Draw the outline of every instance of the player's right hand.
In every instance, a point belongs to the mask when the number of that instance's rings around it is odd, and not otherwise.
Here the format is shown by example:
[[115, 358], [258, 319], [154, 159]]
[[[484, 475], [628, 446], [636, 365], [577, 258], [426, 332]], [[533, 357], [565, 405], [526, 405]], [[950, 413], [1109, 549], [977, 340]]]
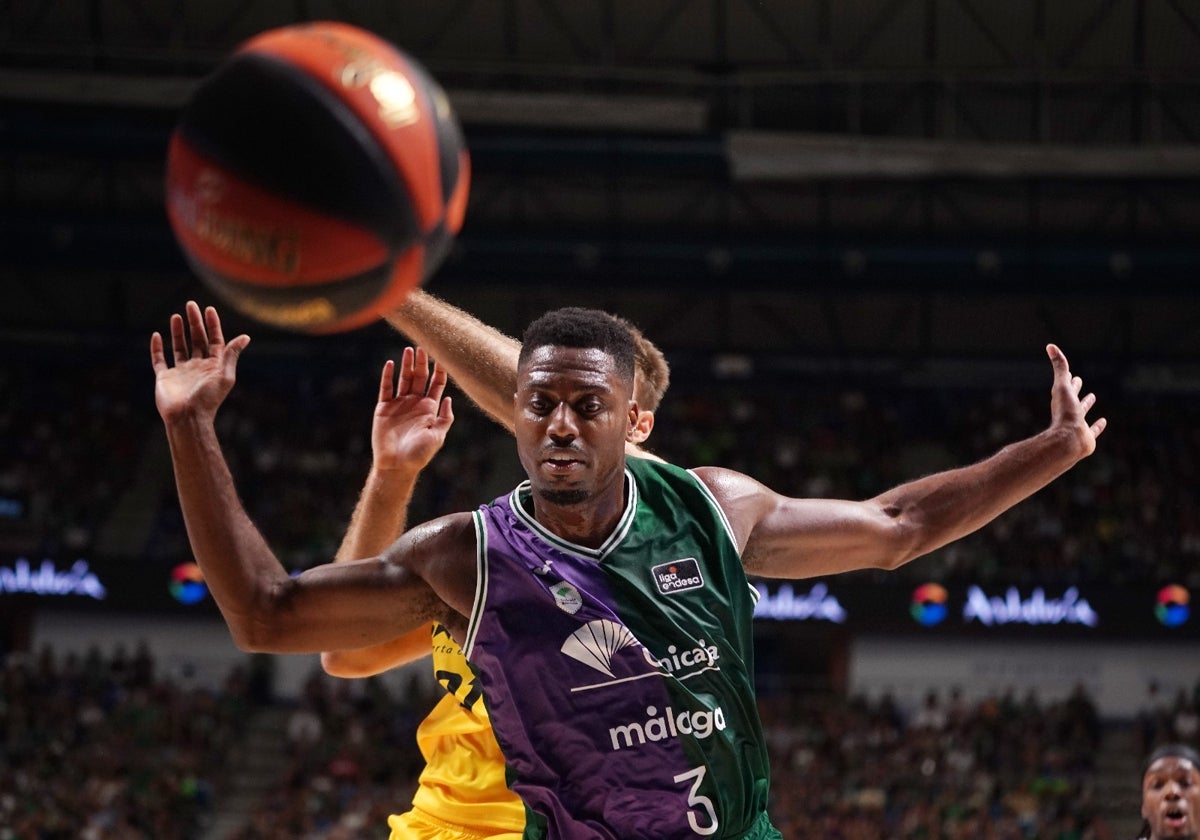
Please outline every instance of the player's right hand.
[[174, 367], [166, 361], [163, 336], [157, 331], [152, 334], [150, 344], [151, 363], [156, 376], [155, 397], [156, 405], [164, 421], [168, 423], [190, 417], [211, 419], [232, 388], [236, 378], [236, 364], [241, 353], [250, 343], [250, 337], [243, 334], [226, 343], [224, 339], [219, 316], [215, 308], [209, 306], [202, 312], [197, 302], [188, 301], [185, 308], [186, 318], [177, 313], [170, 317], [170, 332]]
[[403, 470], [416, 471], [424, 468], [442, 446], [454, 418], [450, 397], [443, 396], [447, 381], [446, 371], [435, 363], [430, 374], [428, 355], [424, 349], [408, 347], [403, 352], [397, 383], [394, 361], [388, 360], [383, 367], [372, 429], [372, 446], [375, 471]]

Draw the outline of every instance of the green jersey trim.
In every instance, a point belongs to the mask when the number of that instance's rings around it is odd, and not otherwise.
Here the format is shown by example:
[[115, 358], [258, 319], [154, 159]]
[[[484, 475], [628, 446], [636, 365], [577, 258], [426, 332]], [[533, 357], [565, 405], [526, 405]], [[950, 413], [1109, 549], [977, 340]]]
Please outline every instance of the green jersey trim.
[[[692, 477], [699, 488], [716, 512], [727, 536], [735, 552], [740, 557], [742, 552], [738, 548], [736, 539], [732, 526], [719, 502], [705, 483], [692, 469], [686, 470]], [[763, 594], [754, 586], [747, 581], [753, 603], [757, 604]]]
[[488, 577], [487, 550], [487, 530], [481, 511], [473, 511], [472, 515], [476, 536], [476, 553], [477, 577], [475, 595], [464, 643], [462, 647], [465, 658], [469, 660], [480, 620], [487, 597]]

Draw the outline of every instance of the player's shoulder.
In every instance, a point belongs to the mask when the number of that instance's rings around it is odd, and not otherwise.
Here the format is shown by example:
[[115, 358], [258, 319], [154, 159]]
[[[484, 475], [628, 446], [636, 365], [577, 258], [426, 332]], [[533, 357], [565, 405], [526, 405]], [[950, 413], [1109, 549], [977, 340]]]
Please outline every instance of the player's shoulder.
[[460, 512], [440, 517], [414, 527], [405, 533], [393, 548], [392, 559], [420, 577], [453, 612], [436, 618], [449, 626], [455, 626], [456, 617], [469, 614], [475, 586], [477, 547], [477, 533], [473, 515], [469, 512]]
[[663, 463], [668, 463], [666, 460], [656, 454], [644, 449], [637, 444], [626, 442], [625, 449], [627, 457], [628, 456], [652, 462]]
[[432, 538], [453, 539], [460, 536], [466, 532], [473, 531], [474, 513], [467, 511], [461, 511], [434, 518], [410, 529], [410, 533], [419, 533], [424, 538]]
[[726, 468], [706, 466], [688, 470], [716, 501], [731, 520], [740, 519], [746, 512], [752, 512], [755, 516], [759, 515], [778, 498], [775, 493], [755, 479], [740, 472]]
[[397, 559], [409, 561], [408, 565], [418, 565], [429, 560], [440, 562], [468, 562], [474, 557], [476, 537], [476, 530], [473, 514], [469, 512], [457, 512], [436, 518], [410, 528], [394, 546]]

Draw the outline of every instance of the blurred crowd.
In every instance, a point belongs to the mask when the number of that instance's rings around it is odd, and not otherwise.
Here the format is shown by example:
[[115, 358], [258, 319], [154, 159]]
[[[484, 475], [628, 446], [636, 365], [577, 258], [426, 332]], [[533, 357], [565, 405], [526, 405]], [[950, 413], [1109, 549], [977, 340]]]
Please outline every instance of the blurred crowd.
[[[774, 766], [774, 816], [788, 838], [1105, 838], [1106, 826], [1096, 817], [1093, 761], [1101, 733], [1088, 697], [1079, 692], [1061, 704], [1008, 696], [965, 705], [953, 692], [916, 709], [831, 695], [767, 696], [762, 702]], [[236, 671], [219, 692], [182, 686], [158, 676], [147, 652], [73, 657], [9, 655], [0, 676], [0, 838], [198, 838], [224, 792], [252, 710], [265, 702]], [[651, 441], [651, 449], [679, 464], [720, 464], [745, 471], [785, 493], [863, 499], [912, 477], [977, 460], [1045, 426], [1049, 413], [1049, 368], [1018, 387], [985, 383], [904, 387], [882, 376], [795, 374], [722, 379], [678, 367]], [[7, 556], [71, 558], [114, 550], [175, 563], [189, 556], [145, 358], [51, 346], [24, 351], [30, 364], [0, 368], [0, 490], [0, 552]], [[1200, 584], [1200, 394], [1177, 390], [1136, 390], [1116, 381], [1088, 381], [1111, 425], [1093, 459], [981, 531], [895, 574], [858, 573], [883, 581], [1075, 582]], [[318, 356], [267, 344], [243, 361], [238, 386], [218, 418], [222, 442], [250, 513], [289, 568], [305, 568], [333, 557], [370, 464], [370, 422], [382, 360], [400, 348], [348, 345]], [[315, 677], [287, 713], [286, 756], [277, 779], [236, 840], [382, 836], [385, 816], [407, 804], [420, 766], [412, 732], [432, 701], [420, 689], [391, 695], [380, 685]], [[417, 489], [411, 521], [474, 506], [508, 490], [521, 476], [510, 439], [455, 392], [457, 423]], [[1196, 743], [1200, 725], [1198, 696], [1157, 697], [1153, 690], [1137, 726], [1142, 749], [1170, 738]]]
[[[930, 472], [976, 462], [1011, 442], [1043, 430], [1049, 420], [1049, 371], [1043, 379], [1032, 373], [1027, 387], [898, 387], [894, 384], [792, 379], [723, 384], [678, 382], [665, 402], [652, 441], [662, 455], [683, 464], [719, 464], [744, 471], [780, 491], [800, 496], [863, 499]], [[1118, 383], [1085, 382], [1101, 396], [1092, 417], [1107, 416], [1110, 425], [1095, 454], [1070, 473], [976, 533], [893, 574], [875, 575], [879, 583], [906, 579], [1015, 583], [1200, 583], [1200, 393], [1127, 393]]]
[[0, 667], [0, 840], [187, 840], [197, 837], [221, 791], [222, 773], [239, 759], [239, 741], [250, 705], [243, 672], [234, 670], [219, 691], [188, 688], [156, 676], [154, 661], [144, 646], [130, 654], [124, 649], [58, 657], [49, 649], [34, 657], [10, 653]]
[[918, 708], [904, 712], [887, 696], [872, 701], [778, 695], [760, 701], [772, 759], [773, 816], [785, 837], [863, 840], [882, 838], [972, 838], [1074, 840], [1105, 837], [1106, 827], [1095, 800], [1096, 754], [1102, 739], [1101, 723], [1089, 696], [1080, 688], [1061, 702], [1046, 703], [1031, 694], [1019, 699], [1012, 693], [967, 704], [957, 690], [929, 694]]
[[99, 532], [113, 513], [120, 495], [127, 490], [149, 437], [151, 416], [146, 410], [153, 378], [130, 374], [129, 366], [98, 352], [93, 354], [76, 347], [7, 346], [0, 349], [10, 359], [20, 359], [22, 363], [0, 365], [0, 494], [0, 551], [8, 554], [75, 555], [94, 550]]
[[[933, 470], [970, 463], [1045, 427], [1049, 416], [1049, 368], [1033, 368], [1005, 384], [904, 385], [894, 375], [791, 373], [724, 379], [680, 365], [676, 369], [649, 448], [680, 465], [716, 464], [743, 470], [784, 493], [822, 497], [864, 498]], [[154, 404], [151, 372], [141, 353], [115, 359], [109, 354], [81, 360], [77, 347], [26, 349], [31, 365], [0, 368], [0, 437], [13, 443], [0, 451], [0, 552], [60, 558], [116, 550], [176, 561], [189, 555]], [[1101, 396], [1094, 414], [1108, 416], [1110, 426], [1096, 455], [986, 528], [879, 582], [911, 579], [990, 583], [1200, 583], [1200, 393], [1177, 389], [1137, 389], [1116, 379], [1095, 378], [1086, 384]], [[289, 567], [303, 568], [332, 558], [369, 467], [371, 413], [383, 358], [399, 355], [400, 346], [337, 344], [336, 352], [302, 353], [290, 345], [260, 346], [242, 362], [238, 385], [218, 418], [223, 444], [251, 515]], [[457, 424], [418, 487], [410, 521], [477, 505], [509, 489], [521, 477], [510, 438], [457, 394]]]
[[[406, 810], [422, 763], [415, 744], [415, 727], [437, 698], [432, 681], [335, 680], [315, 671], [298, 696], [280, 701], [255, 688], [246, 668], [236, 667], [218, 690], [187, 688], [157, 673], [153, 657], [143, 648], [58, 658], [52, 653], [7, 656], [0, 673], [0, 840], [191, 840], [204, 837], [251, 763], [270, 768], [271, 775], [243, 822], [222, 840], [344, 840], [386, 836], [386, 815]], [[1097, 757], [1109, 730], [1084, 688], [1052, 702], [1013, 692], [967, 701], [957, 688], [931, 692], [913, 708], [900, 707], [889, 695], [873, 698], [780, 692], [759, 699], [772, 765], [771, 815], [786, 839], [848, 840], [983, 838], [1010, 840], [1111, 840], [1098, 789]], [[1168, 740], [1200, 745], [1197, 730], [1198, 692], [1161, 699], [1152, 683], [1138, 729], [1140, 753]], [[265, 740], [248, 738], [247, 727], [270, 713]], [[1139, 779], [1128, 778], [1131, 794]]]

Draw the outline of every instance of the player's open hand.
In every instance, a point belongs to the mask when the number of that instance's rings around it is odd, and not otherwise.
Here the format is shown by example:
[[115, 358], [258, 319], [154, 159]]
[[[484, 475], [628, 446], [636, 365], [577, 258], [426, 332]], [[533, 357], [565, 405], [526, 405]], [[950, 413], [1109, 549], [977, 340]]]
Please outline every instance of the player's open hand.
[[372, 445], [375, 470], [380, 471], [402, 469], [415, 471], [425, 467], [441, 447], [454, 418], [450, 397], [443, 396], [447, 381], [446, 371], [435, 363], [430, 373], [428, 354], [424, 349], [404, 349], [397, 382], [395, 361], [388, 360], [383, 368], [372, 430]]
[[1072, 375], [1065, 355], [1055, 344], [1049, 344], [1046, 349], [1051, 362], [1054, 374], [1051, 397], [1051, 428], [1068, 430], [1079, 447], [1079, 459], [1094, 453], [1097, 439], [1107, 426], [1107, 420], [1102, 417], [1090, 422], [1087, 416], [1096, 403], [1096, 395], [1090, 392], [1081, 397], [1083, 383], [1081, 377]]
[[174, 366], [167, 363], [162, 335], [157, 331], [152, 334], [150, 344], [151, 363], [156, 376], [155, 401], [164, 423], [188, 417], [212, 418], [235, 382], [237, 360], [250, 341], [249, 336], [243, 334], [226, 343], [223, 336], [220, 319], [216, 309], [210, 306], [202, 312], [197, 302], [188, 301], [185, 310], [186, 318], [178, 313], [171, 315], [170, 332]]

